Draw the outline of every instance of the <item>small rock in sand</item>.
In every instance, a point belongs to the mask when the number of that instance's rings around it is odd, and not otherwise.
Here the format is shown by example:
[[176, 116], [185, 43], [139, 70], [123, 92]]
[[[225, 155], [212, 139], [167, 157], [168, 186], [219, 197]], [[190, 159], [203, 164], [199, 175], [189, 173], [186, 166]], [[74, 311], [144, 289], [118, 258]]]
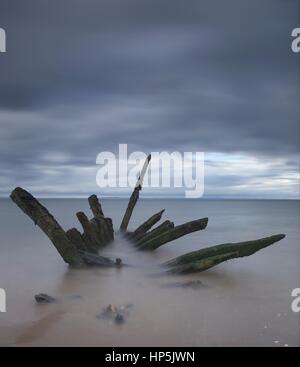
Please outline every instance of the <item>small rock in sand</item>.
[[121, 258], [117, 258], [116, 261], [116, 263], [117, 267], [121, 267], [122, 265], [122, 259]]
[[115, 318], [115, 323], [119, 324], [123, 324], [125, 321], [125, 319], [123, 315], [118, 313]]
[[46, 294], [40, 293], [42, 294], [35, 295], [35, 299], [38, 304], [43, 304], [58, 303], [58, 301], [57, 299]]

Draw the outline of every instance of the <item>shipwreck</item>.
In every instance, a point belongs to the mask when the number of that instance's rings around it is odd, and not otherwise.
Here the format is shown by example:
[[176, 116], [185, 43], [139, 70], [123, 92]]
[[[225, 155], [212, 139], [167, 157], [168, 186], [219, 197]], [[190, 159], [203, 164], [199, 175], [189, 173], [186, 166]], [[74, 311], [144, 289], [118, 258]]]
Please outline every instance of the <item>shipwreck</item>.
[[[91, 266], [122, 267], [122, 258], [112, 259], [101, 255], [101, 250], [114, 241], [115, 231], [112, 219], [105, 216], [100, 201], [96, 195], [92, 195], [88, 199], [93, 218], [91, 219], [83, 212], [75, 213], [83, 230], [72, 228], [66, 231], [62, 227], [58, 222], [40, 202], [28, 192], [22, 188], [18, 187], [11, 193], [10, 197], [21, 210], [32, 219], [35, 224], [45, 233], [53, 244], [64, 261], [70, 266], [76, 268]], [[148, 156], [146, 160], [130, 199], [118, 232], [125, 236], [138, 251], [154, 251], [165, 244], [196, 231], [205, 230], [208, 224], [208, 218], [201, 218], [176, 226], [171, 220], [166, 220], [160, 224], [164, 209], [152, 216], [133, 231], [129, 231], [128, 228], [133, 211], [138, 201], [144, 177], [152, 156]], [[227, 243], [213, 246], [185, 254], [162, 264], [166, 272], [172, 274], [182, 274], [200, 272], [204, 271], [229, 260], [249, 256], [283, 239], [285, 234], [277, 234], [269, 237], [238, 243]]]

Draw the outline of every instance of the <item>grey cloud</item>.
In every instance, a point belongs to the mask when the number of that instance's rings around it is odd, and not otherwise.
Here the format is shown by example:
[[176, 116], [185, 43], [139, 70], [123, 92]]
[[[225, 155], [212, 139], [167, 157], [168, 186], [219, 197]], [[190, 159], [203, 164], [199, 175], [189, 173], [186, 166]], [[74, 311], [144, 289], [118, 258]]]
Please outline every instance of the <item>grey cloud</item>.
[[[254, 1], [229, 0], [225, 2], [213, 0], [172, 0], [91, 0], [29, 1], [2, 0], [0, 6], [0, 25], [8, 31], [8, 54], [0, 54], [0, 168], [11, 180], [0, 189], [5, 195], [12, 185], [24, 179], [28, 184], [43, 180], [46, 168], [37, 171], [27, 168], [31, 163], [44, 164], [52, 153], [59, 152], [69, 156], [68, 164], [77, 167], [92, 166], [98, 153], [103, 150], [116, 151], [118, 143], [128, 143], [131, 150], [169, 150], [217, 152], [255, 156], [262, 160], [281, 157], [292, 173], [298, 167], [299, 136], [299, 57], [290, 51], [290, 32], [299, 22], [299, 2], [278, 0]], [[238, 178], [228, 177], [233, 187]], [[51, 186], [55, 192], [55, 179]]]

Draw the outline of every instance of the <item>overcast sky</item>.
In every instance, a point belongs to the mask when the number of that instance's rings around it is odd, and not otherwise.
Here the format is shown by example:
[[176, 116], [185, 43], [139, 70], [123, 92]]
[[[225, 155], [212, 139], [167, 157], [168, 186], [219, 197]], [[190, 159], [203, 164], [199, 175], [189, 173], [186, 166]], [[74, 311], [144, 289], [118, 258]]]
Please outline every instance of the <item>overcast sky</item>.
[[[0, 195], [6, 197], [15, 186], [22, 186], [39, 196], [83, 196], [101, 191], [96, 185], [96, 155], [105, 150], [116, 152], [120, 143], [127, 143], [130, 151], [198, 151], [206, 153], [205, 197], [259, 198], [299, 198], [299, 68], [300, 56], [291, 52], [291, 30], [300, 25], [300, 0], [294, 0], [81, 0], [0, 0], [0, 26], [7, 32], [7, 54], [0, 53]], [[105, 195], [121, 195], [123, 190], [106, 190]], [[171, 195], [174, 191], [156, 190], [155, 195]]]

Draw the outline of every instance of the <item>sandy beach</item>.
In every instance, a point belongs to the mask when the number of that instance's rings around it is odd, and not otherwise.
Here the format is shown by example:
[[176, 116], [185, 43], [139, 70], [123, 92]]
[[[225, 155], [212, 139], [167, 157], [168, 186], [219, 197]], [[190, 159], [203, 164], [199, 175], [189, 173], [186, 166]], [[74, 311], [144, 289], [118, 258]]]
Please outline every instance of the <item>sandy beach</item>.
[[[142, 200], [132, 223], [133, 227], [157, 209], [164, 207], [177, 223], [199, 216], [208, 215], [210, 219], [208, 230], [190, 235], [149, 254], [135, 251], [130, 243], [121, 238], [106, 249], [106, 254], [113, 258], [119, 256], [130, 266], [119, 269], [102, 269], [70, 270], [61, 260], [45, 236], [8, 200], [1, 200], [0, 213], [1, 218], [0, 273], [1, 287], [7, 291], [7, 313], [0, 314], [0, 345], [5, 346], [188, 346], [299, 346], [299, 315], [291, 311], [291, 291], [299, 284], [299, 201], [197, 201], [173, 200]], [[187, 276], [165, 276], [159, 264], [182, 253], [218, 243], [258, 238], [275, 232], [287, 233], [287, 238], [278, 244], [251, 257], [228, 262], [206, 272]], [[80, 208], [88, 210], [85, 200], [45, 200], [46, 204], [65, 227], [76, 224], [70, 213]], [[119, 307], [129, 306], [124, 323], [116, 324], [112, 319], [99, 317], [109, 304]], [[104, 207], [108, 214], [119, 220], [126, 201], [122, 200], [104, 200]], [[42, 292], [58, 298], [58, 304], [37, 305], [33, 296]]]

